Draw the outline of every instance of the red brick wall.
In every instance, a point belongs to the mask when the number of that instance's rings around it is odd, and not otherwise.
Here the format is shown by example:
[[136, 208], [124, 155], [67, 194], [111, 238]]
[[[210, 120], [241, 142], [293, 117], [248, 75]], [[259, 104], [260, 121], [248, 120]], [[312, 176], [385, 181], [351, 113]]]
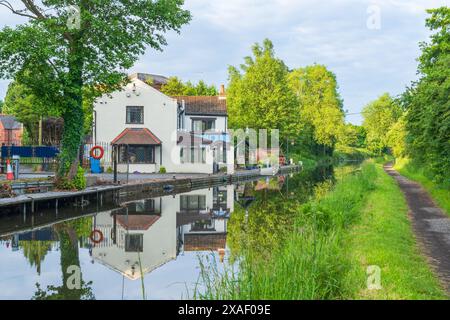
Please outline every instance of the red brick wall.
[[23, 129], [17, 130], [5, 130], [1, 122], [0, 123], [0, 145], [4, 143], [8, 143], [8, 141], [16, 145], [21, 145], [21, 143], [23, 135]]

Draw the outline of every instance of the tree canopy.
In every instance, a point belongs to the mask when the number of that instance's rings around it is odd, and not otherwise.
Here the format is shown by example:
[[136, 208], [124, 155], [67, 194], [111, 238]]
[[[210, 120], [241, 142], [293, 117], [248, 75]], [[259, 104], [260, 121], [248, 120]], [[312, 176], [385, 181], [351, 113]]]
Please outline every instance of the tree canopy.
[[163, 93], [169, 96], [217, 96], [218, 94], [217, 88], [213, 85], [207, 85], [204, 80], [200, 80], [196, 85], [189, 81], [185, 83], [177, 77], [170, 77], [167, 84], [163, 85], [161, 89]]
[[7, 94], [5, 98], [4, 108], [3, 112], [10, 115], [14, 115], [19, 122], [23, 123], [27, 136], [32, 144], [38, 142], [38, 123], [43, 117], [52, 116], [59, 116], [59, 111], [57, 106], [44, 103], [26, 86], [13, 81], [8, 87]]
[[401, 101], [406, 112], [405, 119], [407, 152], [410, 157], [428, 167], [437, 180], [442, 180], [450, 175], [450, 44], [450, 8], [446, 7], [428, 10], [430, 16], [426, 21], [427, 27], [434, 32], [429, 43], [421, 43], [422, 53], [418, 71], [421, 78], [416, 82], [403, 94]]
[[343, 129], [344, 121], [343, 102], [338, 91], [338, 87], [335, 75], [323, 65], [312, 65], [292, 71], [289, 75], [289, 85], [298, 98], [297, 114], [300, 116], [293, 120], [299, 122], [302, 129], [302, 134], [311, 136], [317, 144], [333, 147], [337, 141]]
[[363, 125], [367, 133], [367, 146], [369, 150], [377, 154], [381, 154], [383, 152], [389, 147], [388, 134], [391, 128], [397, 121], [401, 115], [401, 109], [398, 103], [387, 93], [385, 93], [376, 100], [368, 104], [363, 111], [364, 120]]
[[245, 57], [245, 62], [239, 69], [235, 67], [230, 67], [229, 72], [229, 76], [230, 82], [228, 87], [227, 98], [229, 118], [229, 127], [236, 129], [240, 129], [251, 128], [256, 130], [261, 129], [279, 129], [281, 138], [292, 137], [297, 135], [300, 128], [296, 119], [298, 116], [297, 99], [293, 92], [289, 87], [287, 78], [288, 74], [288, 69], [284, 62], [275, 56], [273, 44], [270, 40], [266, 39], [262, 45], [256, 43], [253, 47], [253, 57]]
[[[12, 27], [4, 27], [0, 32], [0, 77], [14, 79], [25, 85], [44, 102], [58, 103], [61, 107], [61, 114], [65, 121], [59, 175], [72, 177], [76, 174], [78, 163], [77, 158], [84, 131], [79, 129], [84, 126], [83, 98], [83, 88], [102, 88], [102, 90], [113, 90], [123, 83], [125, 77], [124, 70], [129, 69], [148, 46], [160, 51], [167, 42], [163, 34], [171, 30], [179, 32], [182, 26], [191, 20], [190, 13], [182, 8], [184, 0], [104, 0], [100, 1], [78, 0], [71, 0], [69, 8], [67, 0], [38, 1], [30, 0], [22, 0], [12, 4], [2, 0], [0, 4], [6, 7], [14, 14], [26, 17], [28, 22]], [[100, 93], [93, 89], [89, 91], [94, 96]]]

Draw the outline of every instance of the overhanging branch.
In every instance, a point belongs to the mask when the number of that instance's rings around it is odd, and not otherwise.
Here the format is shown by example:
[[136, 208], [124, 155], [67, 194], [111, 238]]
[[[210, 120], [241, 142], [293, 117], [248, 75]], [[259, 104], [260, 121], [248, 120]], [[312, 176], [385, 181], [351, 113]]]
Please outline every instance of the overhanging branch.
[[35, 4], [33, 0], [21, 0], [21, 2], [25, 5], [25, 9], [16, 9], [12, 6], [10, 2], [6, 0], [0, 0], [0, 5], [1, 5], [9, 9], [12, 13], [16, 15], [25, 17], [36, 20], [42, 20], [47, 19], [47, 18]]

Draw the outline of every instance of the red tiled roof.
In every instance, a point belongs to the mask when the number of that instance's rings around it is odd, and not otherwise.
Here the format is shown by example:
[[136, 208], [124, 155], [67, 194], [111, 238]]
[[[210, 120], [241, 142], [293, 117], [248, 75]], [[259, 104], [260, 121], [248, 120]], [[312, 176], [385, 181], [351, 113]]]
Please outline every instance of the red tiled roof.
[[129, 230], [134, 231], [145, 231], [147, 230], [160, 219], [160, 216], [152, 215], [153, 216], [137, 215], [129, 215], [128, 217], [123, 215], [119, 215], [118, 217], [117, 215], [117, 221], [120, 225]]
[[213, 234], [184, 234], [184, 251], [188, 252], [197, 251], [214, 251], [220, 249], [226, 248], [227, 237], [227, 233], [217, 233]]
[[116, 145], [128, 145], [126, 144], [135, 145], [161, 145], [162, 143], [149, 129], [145, 128], [127, 128], [117, 137], [113, 140], [111, 144]]
[[176, 96], [172, 98], [176, 98], [180, 104], [183, 100], [185, 102], [186, 112], [187, 115], [208, 115], [223, 116], [227, 116], [227, 101], [225, 97], [217, 96]]

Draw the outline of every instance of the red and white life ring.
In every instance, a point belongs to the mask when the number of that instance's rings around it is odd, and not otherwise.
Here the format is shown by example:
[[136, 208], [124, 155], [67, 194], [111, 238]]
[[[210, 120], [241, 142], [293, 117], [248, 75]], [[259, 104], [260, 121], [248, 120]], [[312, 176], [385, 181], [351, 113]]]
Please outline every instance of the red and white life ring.
[[[90, 151], [90, 156], [95, 159], [98, 160], [102, 159], [104, 155], [104, 151], [103, 147], [99, 146], [94, 146]], [[96, 152], [98, 150], [99, 152], [98, 156]]]
[[102, 232], [99, 230], [93, 230], [90, 235], [90, 240], [95, 244], [99, 244], [104, 240], [104, 236]]

